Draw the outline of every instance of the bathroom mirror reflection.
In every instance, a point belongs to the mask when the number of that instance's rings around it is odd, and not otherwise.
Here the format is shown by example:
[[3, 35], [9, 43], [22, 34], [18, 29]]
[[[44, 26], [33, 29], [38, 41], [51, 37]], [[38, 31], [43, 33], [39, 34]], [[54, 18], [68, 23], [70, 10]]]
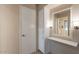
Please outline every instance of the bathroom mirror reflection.
[[54, 13], [53, 15], [54, 15], [53, 23], [53, 27], [54, 31], [53, 30], [54, 34], [55, 34], [59, 36], [60, 36], [64, 37], [62, 36], [68, 37], [70, 34], [70, 9], [66, 10]]

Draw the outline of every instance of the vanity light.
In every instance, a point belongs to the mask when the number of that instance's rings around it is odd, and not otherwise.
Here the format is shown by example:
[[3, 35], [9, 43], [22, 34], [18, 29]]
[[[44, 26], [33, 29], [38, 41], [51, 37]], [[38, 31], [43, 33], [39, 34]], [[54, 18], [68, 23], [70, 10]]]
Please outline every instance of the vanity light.
[[77, 30], [79, 29], [79, 26], [74, 26], [74, 29]]
[[75, 21], [73, 22], [74, 24], [72, 25], [76, 26], [79, 26], [79, 21]]
[[51, 20], [49, 21], [47, 21], [47, 28], [49, 28], [53, 27], [53, 24]]

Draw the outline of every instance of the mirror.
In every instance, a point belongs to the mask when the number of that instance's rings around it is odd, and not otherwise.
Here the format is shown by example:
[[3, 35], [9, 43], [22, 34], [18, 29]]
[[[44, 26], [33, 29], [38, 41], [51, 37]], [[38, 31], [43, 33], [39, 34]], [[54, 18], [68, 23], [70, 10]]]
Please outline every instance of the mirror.
[[61, 12], [57, 12], [52, 15], [54, 16], [53, 23], [53, 28], [54, 32], [53, 30], [54, 33], [52, 34], [55, 34], [59, 36], [63, 36], [68, 37], [70, 34], [70, 9], [62, 11]]

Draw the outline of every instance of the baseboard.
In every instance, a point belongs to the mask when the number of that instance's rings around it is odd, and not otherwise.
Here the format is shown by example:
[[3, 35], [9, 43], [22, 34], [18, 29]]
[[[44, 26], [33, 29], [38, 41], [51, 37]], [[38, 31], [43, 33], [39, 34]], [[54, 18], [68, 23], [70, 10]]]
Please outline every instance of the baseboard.
[[[31, 54], [42, 54], [44, 53], [39, 50], [36, 51], [31, 53]], [[39, 52], [40, 53], [38, 53], [38, 52]]]
[[38, 51], [42, 53], [43, 54], [44, 54], [39, 48]]

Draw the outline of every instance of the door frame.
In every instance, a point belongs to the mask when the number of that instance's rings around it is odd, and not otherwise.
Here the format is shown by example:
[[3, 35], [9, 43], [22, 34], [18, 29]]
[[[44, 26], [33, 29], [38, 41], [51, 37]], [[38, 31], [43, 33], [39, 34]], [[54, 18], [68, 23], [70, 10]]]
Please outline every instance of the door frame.
[[22, 44], [21, 46], [22, 42], [21, 44], [22, 38], [22, 24], [21, 13], [21, 7], [23, 6], [19, 6], [19, 52], [21, 55], [22, 51]]

